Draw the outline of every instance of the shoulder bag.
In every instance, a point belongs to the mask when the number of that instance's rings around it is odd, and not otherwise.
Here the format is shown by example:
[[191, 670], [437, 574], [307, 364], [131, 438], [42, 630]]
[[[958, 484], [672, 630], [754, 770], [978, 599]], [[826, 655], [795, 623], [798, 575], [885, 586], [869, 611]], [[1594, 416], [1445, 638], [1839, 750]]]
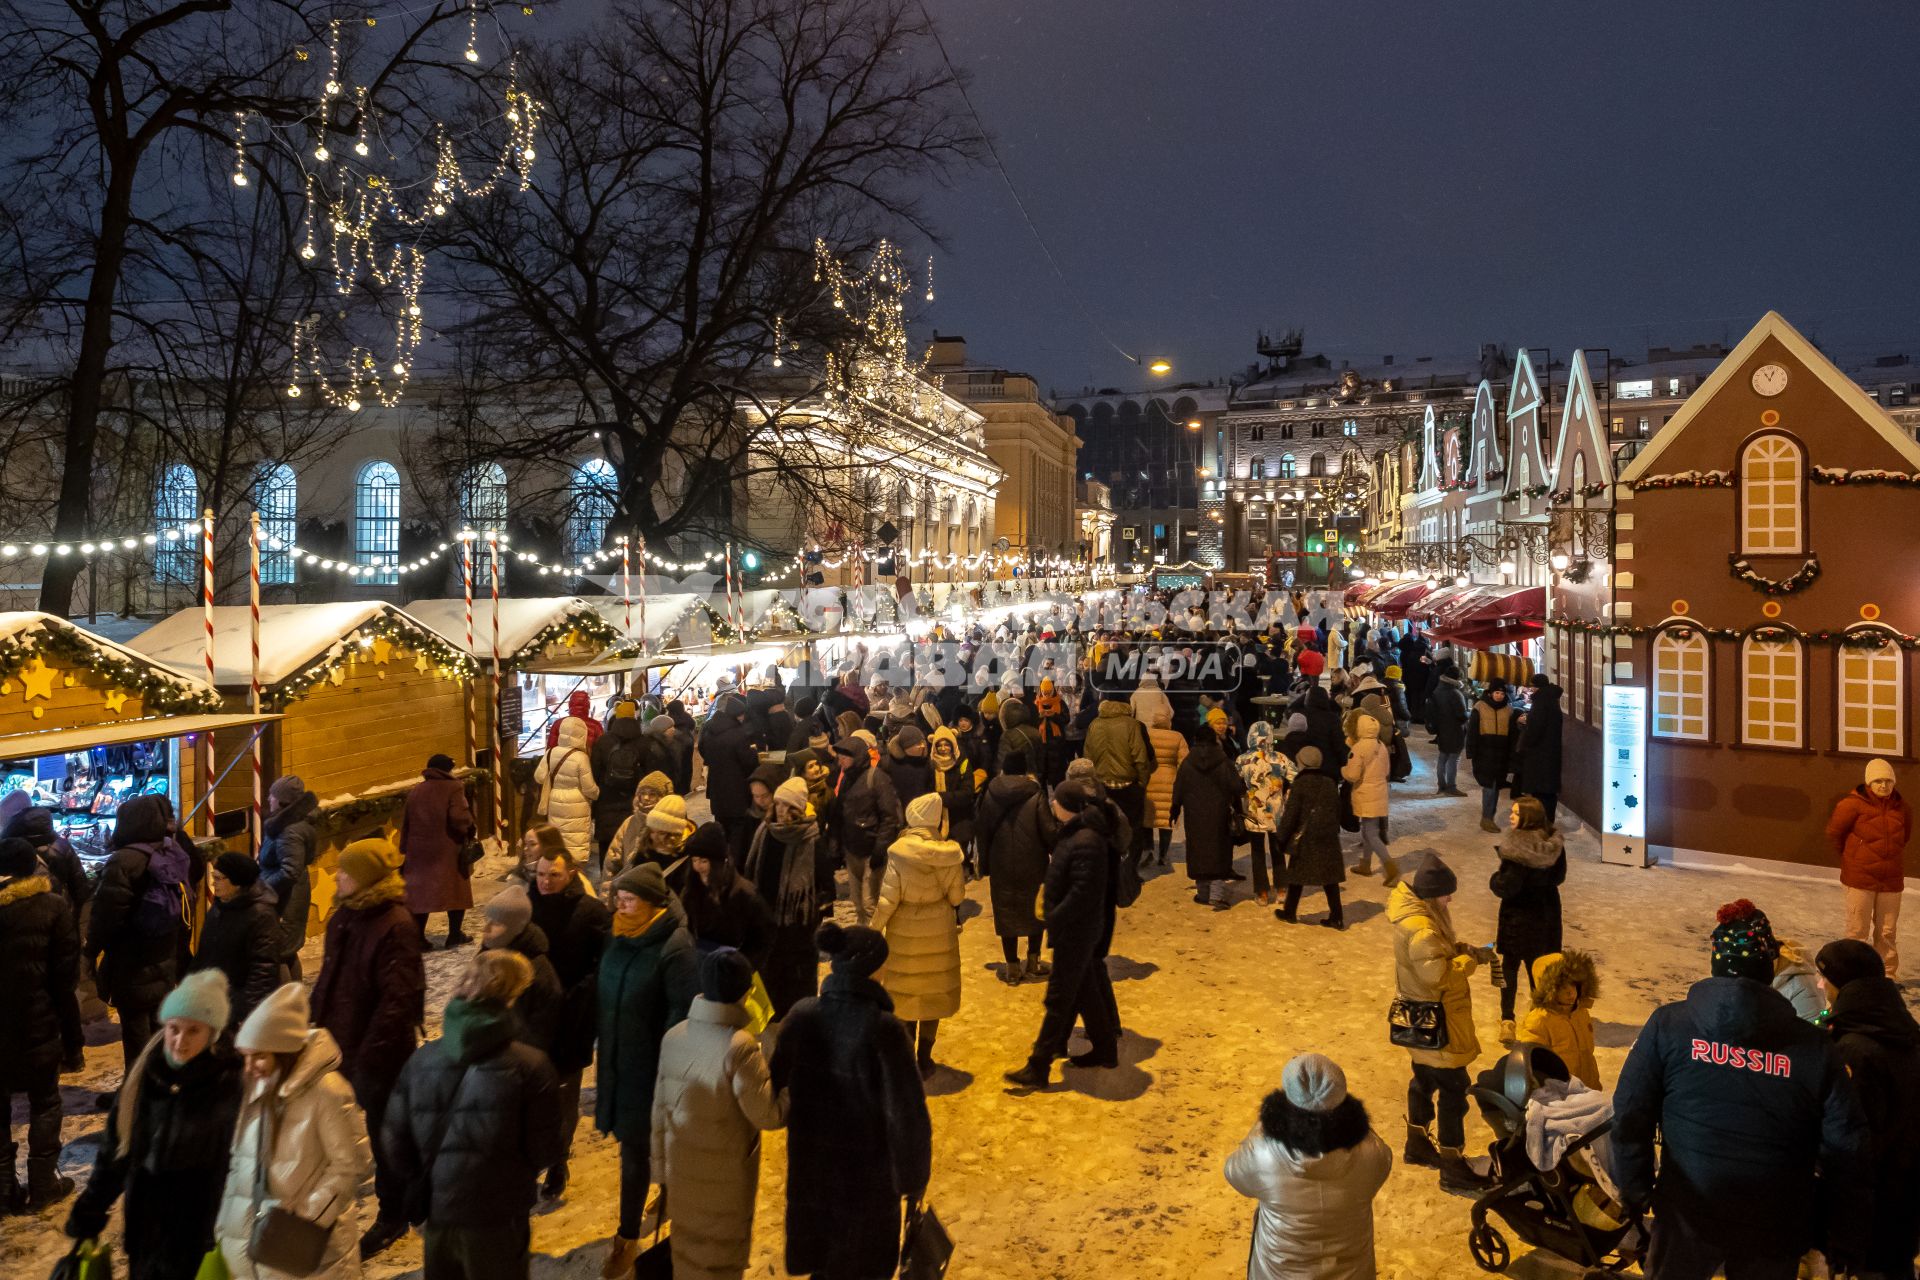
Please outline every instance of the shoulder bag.
[[1389, 1014], [1390, 1043], [1400, 1047], [1418, 1050], [1437, 1050], [1445, 1048], [1448, 1042], [1448, 1034], [1443, 1003], [1436, 1001], [1425, 1001], [1396, 997], [1390, 1005]]
[[955, 1247], [952, 1239], [931, 1206], [922, 1207], [916, 1204], [908, 1212], [899, 1273], [900, 1280], [939, 1280], [946, 1275]]
[[253, 1227], [247, 1246], [248, 1257], [258, 1266], [296, 1276], [308, 1276], [320, 1269], [332, 1232], [332, 1227], [301, 1216], [276, 1203], [263, 1214], [260, 1209], [266, 1197], [272, 1146], [270, 1132], [277, 1122], [277, 1109], [269, 1102], [262, 1104], [252, 1197]]

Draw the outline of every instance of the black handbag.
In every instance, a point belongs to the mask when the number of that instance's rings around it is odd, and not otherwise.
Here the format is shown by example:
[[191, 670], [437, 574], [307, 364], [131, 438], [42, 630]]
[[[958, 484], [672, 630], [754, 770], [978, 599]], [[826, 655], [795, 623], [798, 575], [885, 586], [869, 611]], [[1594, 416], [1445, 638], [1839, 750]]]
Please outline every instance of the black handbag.
[[254, 1220], [246, 1255], [258, 1266], [296, 1276], [310, 1275], [320, 1269], [332, 1232], [332, 1226], [299, 1215], [277, 1204], [261, 1214], [260, 1208], [266, 1196], [271, 1147], [269, 1135], [270, 1125], [277, 1118], [272, 1105], [262, 1105], [252, 1200]]
[[637, 1257], [632, 1273], [632, 1280], [672, 1280], [674, 1270], [670, 1238], [662, 1234], [662, 1230], [657, 1228], [653, 1242]]
[[1436, 1050], [1446, 1048], [1448, 1036], [1444, 1007], [1441, 1002], [1412, 1000], [1397, 996], [1391, 1003], [1389, 1011], [1390, 1043], [1400, 1047], [1419, 1050]]
[[931, 1206], [911, 1210], [908, 1215], [899, 1271], [899, 1280], [940, 1280], [946, 1274], [954, 1252], [954, 1242]]

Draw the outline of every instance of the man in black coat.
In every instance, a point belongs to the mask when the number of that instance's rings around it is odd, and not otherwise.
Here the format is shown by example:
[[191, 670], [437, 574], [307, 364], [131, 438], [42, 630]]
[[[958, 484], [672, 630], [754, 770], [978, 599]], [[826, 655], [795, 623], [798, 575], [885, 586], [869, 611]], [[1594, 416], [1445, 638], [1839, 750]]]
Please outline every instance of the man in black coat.
[[1430, 642], [1418, 630], [1417, 625], [1410, 622], [1398, 645], [1398, 657], [1411, 713], [1415, 720], [1424, 722], [1427, 696], [1433, 680]]
[[1042, 912], [1054, 954], [1044, 1005], [1044, 1019], [1027, 1064], [1003, 1077], [1011, 1084], [1028, 1089], [1048, 1087], [1053, 1059], [1064, 1056], [1075, 1020], [1084, 1021], [1090, 1049], [1069, 1059], [1074, 1067], [1109, 1068], [1118, 1066], [1119, 1018], [1104, 960], [1111, 946], [1116, 914], [1116, 880], [1122, 835], [1113, 829], [1111, 813], [1097, 783], [1071, 779], [1055, 789], [1052, 801], [1054, 815], [1064, 825], [1044, 882]]
[[890, 848], [902, 828], [902, 808], [887, 774], [872, 763], [875, 742], [869, 732], [861, 729], [835, 745], [840, 771], [825, 830], [832, 847], [848, 871], [851, 898], [858, 921], [865, 922], [876, 903]]
[[569, 855], [562, 851], [543, 855], [536, 864], [531, 892], [532, 921], [547, 937], [548, 957], [562, 988], [561, 1011], [549, 1056], [559, 1079], [562, 1138], [561, 1152], [547, 1172], [541, 1195], [547, 1200], [562, 1196], [568, 1182], [571, 1147], [580, 1117], [580, 1099], [584, 1069], [592, 1060], [597, 1029], [597, 978], [601, 955], [611, 931], [611, 915], [605, 904], [591, 894]]
[[1299, 701], [1297, 711], [1306, 717], [1306, 743], [1319, 748], [1322, 758], [1321, 771], [1336, 782], [1340, 781], [1340, 772], [1347, 759], [1346, 739], [1342, 725], [1342, 712], [1326, 689], [1316, 682], [1307, 689]]
[[245, 854], [230, 851], [216, 857], [210, 873], [215, 900], [209, 911], [190, 970], [219, 969], [226, 977], [233, 1010], [231, 1025], [238, 1026], [280, 984], [284, 931], [273, 895], [261, 880], [260, 865]]
[[1468, 707], [1465, 690], [1456, 664], [1448, 658], [1434, 667], [1436, 680], [1428, 695], [1427, 719], [1432, 728], [1437, 755], [1436, 768], [1436, 795], [1464, 796], [1457, 784], [1458, 763], [1465, 746]]
[[277, 779], [269, 790], [259, 861], [262, 883], [274, 894], [283, 928], [284, 957], [292, 981], [303, 977], [297, 954], [306, 941], [311, 907], [311, 881], [309, 868], [318, 849], [318, 836], [312, 821], [319, 802], [297, 775], [287, 774]]
[[24, 838], [35, 847], [37, 857], [53, 888], [67, 898], [77, 919], [93, 895], [93, 886], [72, 846], [58, 834], [52, 810], [38, 805], [21, 811], [8, 821], [0, 838]]
[[532, 967], [513, 952], [481, 951], [446, 1009], [442, 1037], [412, 1055], [395, 1086], [379, 1136], [389, 1164], [408, 1191], [408, 1219], [421, 1227], [428, 1274], [462, 1275], [469, 1280], [527, 1280], [530, 1214], [535, 1205], [539, 1172], [560, 1157], [559, 1081], [544, 1053], [516, 1040], [518, 1021], [510, 1007], [532, 977]]
[[57, 1172], [62, 1112], [59, 1078], [63, 1063], [76, 1063], [82, 1047], [77, 994], [80, 946], [72, 908], [42, 872], [34, 846], [23, 838], [0, 839], [0, 1042], [0, 1094], [11, 1104], [13, 1094], [25, 1093], [28, 1104], [28, 1187], [22, 1188], [14, 1178], [16, 1148], [10, 1124], [4, 1147], [6, 1162], [0, 1173], [0, 1213], [37, 1209], [72, 1188]]
[[[1821, 1030], [1798, 1018], [1788, 1000], [1769, 985], [1778, 948], [1765, 915], [1745, 899], [1721, 907], [1712, 937], [1712, 977], [1694, 984], [1684, 1001], [1655, 1010], [1632, 1048], [1617, 1085], [1612, 1135], [1615, 1178], [1628, 1207], [1655, 1210], [1646, 1274], [1665, 1280], [1708, 1280], [1722, 1264], [1731, 1280], [1793, 1280], [1800, 1256], [1818, 1244], [1816, 1214], [1823, 1203], [1837, 1215], [1827, 1227], [1846, 1257], [1862, 1237], [1857, 1214], [1870, 1189], [1863, 1175], [1870, 1142], [1846, 1072]], [[1654, 1140], [1658, 1130], [1661, 1155], [1657, 1177]]]
[[1531, 680], [1532, 692], [1530, 703], [1515, 751], [1515, 787], [1519, 792], [1536, 797], [1545, 809], [1549, 823], [1554, 822], [1561, 783], [1563, 717], [1560, 699], [1562, 690], [1543, 675], [1536, 675]]
[[748, 780], [759, 763], [758, 752], [745, 721], [745, 700], [735, 693], [721, 695], [699, 736], [698, 749], [707, 768], [705, 790], [714, 819], [725, 827], [731, 839], [749, 837], [755, 820], [750, 816], [751, 796]]

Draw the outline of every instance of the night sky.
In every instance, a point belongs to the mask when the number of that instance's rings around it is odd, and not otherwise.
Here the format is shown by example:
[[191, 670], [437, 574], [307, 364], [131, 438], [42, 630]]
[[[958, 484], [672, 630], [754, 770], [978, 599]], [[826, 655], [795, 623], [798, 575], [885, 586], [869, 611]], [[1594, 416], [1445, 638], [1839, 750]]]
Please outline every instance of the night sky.
[[1482, 341], [1551, 347], [1606, 346], [1636, 358], [1648, 345], [1737, 339], [1771, 307], [1843, 358], [1920, 350], [1913, 260], [1920, 205], [1914, 122], [1920, 119], [1920, 6], [1773, 0], [1708, 5], [1659, 0], [1532, 6], [1383, 0], [929, 0], [954, 60], [973, 74], [972, 97], [1073, 288], [1055, 280], [995, 171], [984, 166], [934, 203], [946, 246], [937, 260], [938, 297], [920, 326], [967, 336], [974, 359], [1025, 369], [1056, 390], [1148, 383], [1080, 313], [1075, 293], [1122, 348], [1175, 361], [1175, 379], [1223, 377], [1252, 361], [1255, 329], [1304, 325], [1309, 349], [1356, 357], [1472, 353]]

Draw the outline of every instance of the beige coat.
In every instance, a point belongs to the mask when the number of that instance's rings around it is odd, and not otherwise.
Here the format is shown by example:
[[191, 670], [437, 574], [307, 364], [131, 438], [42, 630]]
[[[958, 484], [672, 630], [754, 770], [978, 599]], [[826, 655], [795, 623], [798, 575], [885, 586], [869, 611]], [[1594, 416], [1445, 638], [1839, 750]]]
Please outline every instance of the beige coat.
[[253, 1198], [263, 1116], [273, 1113], [267, 1183], [261, 1211], [279, 1205], [300, 1216], [333, 1227], [321, 1267], [305, 1280], [352, 1280], [362, 1274], [357, 1244], [361, 1233], [355, 1205], [360, 1186], [373, 1167], [364, 1117], [345, 1078], [338, 1072], [341, 1052], [328, 1030], [310, 1029], [306, 1045], [292, 1069], [276, 1084], [250, 1085], [236, 1125], [233, 1152], [215, 1228], [219, 1245], [233, 1280], [297, 1280], [281, 1272], [256, 1266], [247, 1255], [255, 1217]]
[[[1156, 676], [1143, 676], [1140, 686], [1130, 695], [1129, 702], [1132, 713], [1142, 726], [1149, 729], [1172, 724], [1173, 708], [1168, 696], [1159, 684]], [[1160, 717], [1164, 714], [1164, 722]]]
[[601, 794], [591, 771], [585, 722], [575, 716], [560, 721], [557, 745], [548, 750], [536, 769], [536, 781], [540, 784], [546, 818], [563, 833], [569, 851], [581, 867], [589, 863], [593, 844], [592, 803]]
[[1479, 964], [1472, 950], [1457, 940], [1447, 907], [1416, 897], [1408, 880], [1401, 881], [1390, 893], [1386, 913], [1394, 929], [1396, 993], [1409, 1000], [1442, 1002], [1448, 1038], [1444, 1047], [1437, 1050], [1408, 1050], [1414, 1063], [1443, 1068], [1468, 1066], [1478, 1057], [1479, 1047], [1474, 1022], [1469, 979]]
[[740, 1280], [750, 1262], [752, 1228], [760, 1164], [760, 1131], [785, 1125], [786, 1095], [776, 1097], [759, 1043], [746, 1029], [749, 1016], [740, 1004], [718, 1004], [696, 996], [686, 1019], [668, 1031], [662, 1042], [651, 1129], [653, 1175], [665, 1189], [671, 1225], [673, 1272], [677, 1280]]
[[1169, 709], [1149, 731], [1150, 743], [1155, 754], [1156, 766], [1145, 791], [1145, 823], [1151, 829], [1170, 830], [1172, 826], [1171, 805], [1175, 776], [1189, 749], [1185, 738], [1171, 727], [1172, 716]]
[[1388, 816], [1391, 753], [1380, 739], [1381, 723], [1370, 716], [1362, 715], [1355, 720], [1355, 736], [1350, 742], [1349, 759], [1342, 768], [1342, 777], [1350, 784], [1352, 811], [1357, 818], [1383, 818]]
[[886, 936], [889, 952], [885, 965], [874, 975], [895, 1002], [894, 1014], [903, 1021], [930, 1021], [952, 1016], [960, 1008], [961, 968], [956, 910], [964, 897], [963, 851], [956, 842], [937, 838], [923, 828], [908, 828], [891, 846], [878, 900], [869, 924]]
[[1371, 1130], [1357, 1146], [1316, 1156], [1305, 1156], [1273, 1140], [1259, 1123], [1226, 1162], [1225, 1177], [1234, 1190], [1257, 1201], [1247, 1272], [1248, 1280], [1376, 1280], [1372, 1201], [1387, 1179], [1392, 1159], [1387, 1145]]

